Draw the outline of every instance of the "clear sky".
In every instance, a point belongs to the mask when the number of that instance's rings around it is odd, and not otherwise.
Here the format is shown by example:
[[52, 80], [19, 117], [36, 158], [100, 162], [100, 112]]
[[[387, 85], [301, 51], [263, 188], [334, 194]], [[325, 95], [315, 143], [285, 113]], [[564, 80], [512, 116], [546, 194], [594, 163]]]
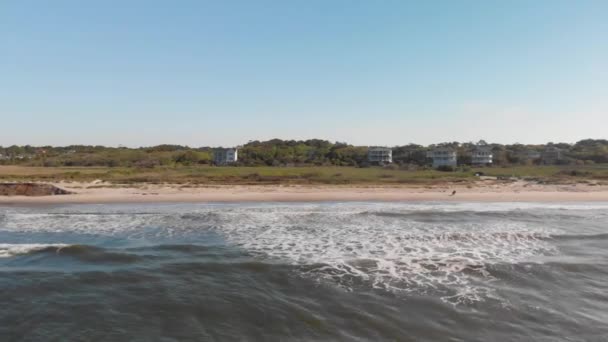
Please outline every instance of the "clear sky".
[[257, 1], [218, 0], [214, 1], [94, 0], [0, 0], [0, 145], [22, 144], [43, 145], [93, 144], [138, 146], [170, 143], [203, 146], [231, 145], [272, 138], [307, 139], [312, 137], [363, 145], [403, 145], [411, 142], [425, 144], [457, 140], [508, 143], [574, 142], [583, 138], [608, 138], [608, 1], [517, 1], [293, 0]]

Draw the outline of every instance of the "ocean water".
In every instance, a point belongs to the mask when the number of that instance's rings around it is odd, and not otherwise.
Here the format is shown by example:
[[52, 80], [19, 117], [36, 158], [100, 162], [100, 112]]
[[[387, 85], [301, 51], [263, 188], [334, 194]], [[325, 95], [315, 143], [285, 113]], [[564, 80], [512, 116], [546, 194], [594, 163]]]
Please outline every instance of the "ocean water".
[[608, 203], [315, 203], [301, 204], [267, 203], [263, 204], [145, 204], [0, 207], [0, 341], [608, 341]]

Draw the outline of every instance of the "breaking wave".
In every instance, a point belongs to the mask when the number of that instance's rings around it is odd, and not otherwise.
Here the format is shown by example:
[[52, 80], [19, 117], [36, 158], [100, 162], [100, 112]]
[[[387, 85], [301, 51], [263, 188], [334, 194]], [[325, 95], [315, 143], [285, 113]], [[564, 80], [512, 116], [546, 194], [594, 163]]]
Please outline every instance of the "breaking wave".
[[33, 252], [42, 251], [51, 248], [59, 249], [68, 245], [62, 244], [6, 244], [2, 243], [0, 246], [0, 258], [4, 258], [33, 253]]
[[[582, 215], [604, 218], [606, 205], [546, 204], [411, 204], [351, 203], [343, 204], [192, 205], [148, 207], [85, 206], [57, 208], [45, 213], [15, 209], [5, 210], [1, 230], [8, 232], [19, 232], [64, 234], [70, 233], [119, 238], [155, 246], [169, 252], [198, 253], [206, 245], [225, 245], [240, 248], [261, 261], [291, 265], [299, 275], [326, 284], [334, 284], [348, 291], [363, 287], [396, 293], [438, 294], [444, 301], [454, 303], [479, 301], [496, 296], [491, 283], [497, 278], [492, 272], [496, 264], [544, 263], [544, 258], [560, 253], [553, 241], [570, 238], [565, 226]], [[140, 256], [88, 246], [33, 245], [0, 245], [0, 255], [5, 257], [37, 251], [60, 254], [87, 261], [137, 262]], [[590, 232], [592, 238], [605, 238], [605, 234]], [[554, 223], [547, 224], [546, 217], [554, 217]]]

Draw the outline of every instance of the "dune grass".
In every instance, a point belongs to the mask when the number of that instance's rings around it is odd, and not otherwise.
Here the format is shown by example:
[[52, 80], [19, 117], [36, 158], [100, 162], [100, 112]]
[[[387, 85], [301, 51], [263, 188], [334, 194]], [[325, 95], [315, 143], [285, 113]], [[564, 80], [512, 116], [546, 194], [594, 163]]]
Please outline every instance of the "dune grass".
[[205, 184], [357, 184], [365, 185], [416, 184], [429, 184], [445, 182], [467, 182], [476, 180], [474, 173], [480, 171], [489, 176], [527, 178], [548, 181], [578, 181], [595, 179], [600, 180], [608, 180], [608, 165], [593, 165], [589, 166], [529, 166], [474, 168], [466, 171], [444, 172], [433, 170], [418, 170], [414, 171], [376, 167], [362, 168], [326, 166], [320, 167], [230, 167], [196, 166], [171, 168], [167, 167], [159, 167], [151, 169], [132, 168], [86, 167], [40, 167], [0, 166], [0, 181], [81, 181], [86, 182], [97, 180], [120, 184], [141, 183], [163, 183], [204, 185]]

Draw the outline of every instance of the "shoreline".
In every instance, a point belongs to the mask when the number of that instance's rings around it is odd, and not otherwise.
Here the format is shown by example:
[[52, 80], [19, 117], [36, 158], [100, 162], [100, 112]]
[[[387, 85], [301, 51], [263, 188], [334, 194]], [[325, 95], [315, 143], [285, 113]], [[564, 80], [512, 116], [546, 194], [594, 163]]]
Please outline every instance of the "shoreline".
[[[0, 196], [0, 205], [59, 204], [157, 203], [227, 203], [250, 202], [414, 202], [590, 202], [608, 202], [608, 186], [594, 186], [583, 184], [559, 185], [549, 185], [520, 182], [505, 183], [483, 182], [473, 185], [446, 184], [430, 186], [399, 186], [395, 187], [381, 186], [368, 186], [300, 185], [296, 186], [274, 185], [229, 185], [198, 187], [170, 184], [159, 185], [143, 184], [134, 186], [93, 183], [52, 183], [75, 194], [47, 196]], [[456, 195], [450, 196], [455, 189]]]

